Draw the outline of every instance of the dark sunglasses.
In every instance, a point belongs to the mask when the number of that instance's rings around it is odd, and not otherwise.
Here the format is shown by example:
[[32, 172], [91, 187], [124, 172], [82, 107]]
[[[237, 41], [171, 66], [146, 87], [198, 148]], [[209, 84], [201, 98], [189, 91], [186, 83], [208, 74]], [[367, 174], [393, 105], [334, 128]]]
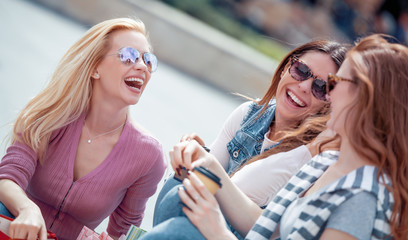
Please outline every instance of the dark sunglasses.
[[327, 92], [326, 81], [323, 80], [314, 75], [308, 66], [297, 57], [293, 57], [291, 60], [291, 65], [289, 69], [289, 72], [294, 79], [298, 81], [304, 81], [310, 78], [313, 78], [312, 87], [311, 85], [312, 95], [319, 100], [326, 101], [326, 94]]
[[327, 93], [328, 93], [334, 89], [338, 82], [343, 81], [351, 82], [353, 83], [357, 83], [354, 80], [340, 77], [330, 73], [329, 72], [328, 77], [327, 90], [326, 88]]
[[[148, 68], [149, 72], [153, 72], [156, 71], [158, 65], [158, 61], [156, 56], [152, 53], [148, 52], [141, 54], [137, 49], [130, 47], [125, 47], [120, 49], [117, 53], [119, 55], [121, 62], [125, 65], [129, 66], [134, 64], [138, 61], [142, 54], [142, 57], [144, 63]], [[110, 54], [113, 55], [115, 54]]]

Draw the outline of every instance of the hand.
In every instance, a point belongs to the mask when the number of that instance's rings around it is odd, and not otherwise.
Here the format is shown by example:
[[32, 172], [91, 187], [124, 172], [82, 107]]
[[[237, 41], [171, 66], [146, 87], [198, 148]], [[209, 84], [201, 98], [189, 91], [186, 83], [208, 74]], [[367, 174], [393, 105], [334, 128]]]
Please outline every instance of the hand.
[[37, 206], [31, 206], [22, 209], [16, 219], [11, 222], [9, 230], [9, 235], [11, 239], [19, 239], [36, 240], [38, 236], [39, 240], [47, 240], [47, 233], [45, 223], [40, 210]]
[[211, 194], [200, 180], [193, 172], [189, 172], [189, 178], [186, 178], [183, 182], [185, 189], [181, 187], [179, 189], [179, 194], [181, 201], [188, 207], [183, 207], [183, 211], [192, 223], [196, 226], [206, 239], [236, 239], [234, 235], [227, 229], [226, 222], [215, 197]]
[[176, 172], [182, 167], [189, 169], [193, 169], [194, 167], [201, 166], [211, 168], [210, 166], [218, 162], [213, 155], [207, 153], [197, 141], [184, 141], [175, 145], [172, 150], [171, 149], [169, 153], [170, 161], [172, 167]]
[[195, 140], [196, 141], [202, 146], [205, 146], [205, 144], [201, 137], [198, 136], [198, 134], [193, 132], [193, 133], [183, 135], [180, 141], [180, 142], [187, 141]]

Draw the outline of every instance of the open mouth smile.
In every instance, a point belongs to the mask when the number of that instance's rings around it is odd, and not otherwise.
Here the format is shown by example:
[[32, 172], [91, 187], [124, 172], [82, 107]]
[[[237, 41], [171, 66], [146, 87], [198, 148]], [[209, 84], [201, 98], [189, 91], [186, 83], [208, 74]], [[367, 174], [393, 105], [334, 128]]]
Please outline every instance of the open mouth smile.
[[296, 97], [296, 95], [289, 90], [287, 92], [288, 99], [297, 106], [300, 107], [305, 107], [306, 105], [306, 103], [305, 103], [301, 100]]
[[130, 78], [125, 79], [125, 84], [134, 89], [140, 90], [143, 85], [144, 81], [143, 80], [139, 78], [132, 77]]

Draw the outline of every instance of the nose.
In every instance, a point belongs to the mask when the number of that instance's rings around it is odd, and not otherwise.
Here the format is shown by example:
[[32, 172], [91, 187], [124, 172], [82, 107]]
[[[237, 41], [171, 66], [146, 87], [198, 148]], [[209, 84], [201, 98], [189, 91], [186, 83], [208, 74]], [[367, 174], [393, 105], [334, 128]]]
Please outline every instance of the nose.
[[136, 61], [134, 65], [132, 66], [137, 70], [149, 71], [149, 70], [147, 66], [143, 60], [142, 57], [139, 57]]
[[311, 87], [314, 79], [315, 78], [311, 77], [306, 80], [298, 82], [298, 86], [301, 91], [305, 93], [310, 93], [311, 91]]

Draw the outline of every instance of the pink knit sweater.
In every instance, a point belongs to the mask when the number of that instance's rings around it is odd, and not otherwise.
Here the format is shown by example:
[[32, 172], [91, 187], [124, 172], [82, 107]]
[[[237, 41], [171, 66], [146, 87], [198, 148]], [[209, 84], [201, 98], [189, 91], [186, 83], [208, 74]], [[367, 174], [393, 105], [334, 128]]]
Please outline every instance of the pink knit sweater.
[[24, 189], [29, 197], [40, 207], [48, 229], [56, 234], [60, 240], [71, 240], [75, 239], [84, 225], [92, 229], [99, 225], [106, 217], [110, 215], [107, 233], [117, 237], [126, 233], [131, 223], [139, 226], [144, 215], [145, 205], [149, 197], [154, 194], [158, 183], [161, 179], [166, 168], [161, 145], [157, 140], [136, 128], [133, 124], [127, 121], [118, 142], [105, 160], [93, 171], [74, 182], [73, 177], [74, 161], [81, 132], [84, 122], [85, 115], [82, 115], [78, 120], [54, 133], [47, 152], [44, 165], [38, 162], [35, 152], [26, 145], [18, 142], [8, 148], [6, 154], [0, 163], [0, 179], [11, 179]]

